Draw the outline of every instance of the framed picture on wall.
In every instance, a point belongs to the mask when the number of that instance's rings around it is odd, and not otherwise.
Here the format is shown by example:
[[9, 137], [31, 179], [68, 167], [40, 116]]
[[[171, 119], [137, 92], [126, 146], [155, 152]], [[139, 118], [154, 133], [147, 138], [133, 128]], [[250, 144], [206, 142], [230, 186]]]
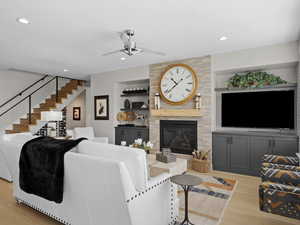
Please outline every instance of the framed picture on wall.
[[109, 97], [108, 95], [104, 95], [102, 96], [95, 96], [94, 99], [95, 120], [109, 120]]
[[81, 120], [81, 108], [79, 107], [73, 107], [73, 120]]

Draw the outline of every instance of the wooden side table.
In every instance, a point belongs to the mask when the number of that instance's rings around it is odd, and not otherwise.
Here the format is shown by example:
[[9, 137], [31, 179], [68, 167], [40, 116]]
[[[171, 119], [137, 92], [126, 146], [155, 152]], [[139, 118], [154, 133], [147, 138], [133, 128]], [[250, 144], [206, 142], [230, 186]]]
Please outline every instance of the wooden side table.
[[183, 189], [185, 194], [185, 216], [184, 220], [179, 224], [181, 225], [194, 225], [194, 224], [190, 222], [188, 215], [188, 194], [191, 187], [196, 186], [202, 183], [203, 182], [202, 179], [196, 176], [185, 174], [183, 175], [178, 175], [171, 177], [171, 182], [172, 182], [178, 185], [182, 186]]

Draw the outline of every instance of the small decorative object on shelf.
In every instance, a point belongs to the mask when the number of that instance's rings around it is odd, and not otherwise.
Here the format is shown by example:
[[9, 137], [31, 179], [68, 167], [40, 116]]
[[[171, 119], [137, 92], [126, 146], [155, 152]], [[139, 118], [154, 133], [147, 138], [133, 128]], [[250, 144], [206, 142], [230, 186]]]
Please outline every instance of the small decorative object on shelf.
[[140, 109], [144, 104], [144, 102], [132, 102], [132, 109]]
[[147, 88], [127, 88], [121, 92], [126, 95], [128, 95], [132, 94], [132, 95], [136, 94], [140, 94], [145, 93], [146, 95], [147, 91]]
[[141, 107], [141, 109], [148, 109], [148, 106], [145, 102]]
[[248, 71], [250, 72], [235, 73], [235, 75], [228, 80], [227, 85], [228, 88], [257, 88], [257, 87], [261, 88], [265, 86], [276, 85], [282, 84], [286, 84], [287, 82], [279, 77], [269, 73], [260, 71]]
[[57, 132], [55, 128], [53, 127], [48, 128], [50, 129], [49, 136], [52, 137], [56, 137], [57, 136]]
[[200, 94], [201, 93], [198, 93], [195, 98], [195, 109], [200, 109], [202, 106], [202, 98]]
[[155, 98], [154, 101], [155, 99], [154, 103], [156, 111], [158, 109], [160, 109], [160, 94], [158, 93], [155, 94]]
[[157, 153], [156, 156], [156, 160], [162, 162], [167, 163], [176, 162], [176, 155], [171, 153], [171, 149], [167, 148], [163, 148], [161, 153]]
[[125, 99], [124, 104], [124, 109], [128, 110], [129, 108], [130, 110], [130, 103], [129, 99]]
[[193, 155], [192, 164], [192, 169], [201, 173], [208, 173], [210, 170], [210, 161], [208, 160], [209, 152], [211, 151], [206, 151], [194, 150], [192, 154]]
[[147, 154], [150, 154], [151, 149], [152, 151], [153, 145], [149, 140], [146, 144], [146, 142], [142, 142], [144, 141], [140, 138], [139, 138], [135, 140], [133, 144], [129, 145], [129, 147], [138, 148], [145, 150]]

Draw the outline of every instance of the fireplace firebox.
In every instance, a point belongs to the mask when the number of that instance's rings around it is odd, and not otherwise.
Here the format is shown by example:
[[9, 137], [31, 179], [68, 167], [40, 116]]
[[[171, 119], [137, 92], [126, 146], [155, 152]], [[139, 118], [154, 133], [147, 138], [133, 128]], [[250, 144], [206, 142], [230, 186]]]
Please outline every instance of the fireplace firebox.
[[197, 149], [197, 121], [192, 121], [172, 120], [161, 120], [160, 123], [160, 149], [165, 148], [170, 148], [173, 153], [187, 154], [191, 155], [194, 149]]

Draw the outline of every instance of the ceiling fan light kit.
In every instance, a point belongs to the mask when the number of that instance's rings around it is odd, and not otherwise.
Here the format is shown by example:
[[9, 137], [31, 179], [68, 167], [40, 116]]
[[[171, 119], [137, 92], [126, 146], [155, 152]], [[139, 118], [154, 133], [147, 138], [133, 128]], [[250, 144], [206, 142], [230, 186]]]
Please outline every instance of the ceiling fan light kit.
[[127, 29], [120, 33], [120, 39], [122, 40], [123, 44], [123, 48], [119, 50], [108, 52], [103, 54], [102, 56], [107, 56], [119, 53], [123, 53], [129, 56], [131, 56], [143, 53], [147, 53], [154, 54], [162, 56], [166, 56], [164, 55], [166, 54], [158, 51], [154, 51], [146, 48], [138, 48], [134, 39], [134, 34], [135, 36], [134, 30], [131, 29]]

